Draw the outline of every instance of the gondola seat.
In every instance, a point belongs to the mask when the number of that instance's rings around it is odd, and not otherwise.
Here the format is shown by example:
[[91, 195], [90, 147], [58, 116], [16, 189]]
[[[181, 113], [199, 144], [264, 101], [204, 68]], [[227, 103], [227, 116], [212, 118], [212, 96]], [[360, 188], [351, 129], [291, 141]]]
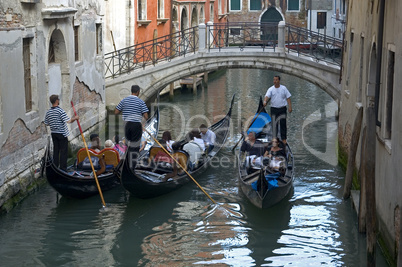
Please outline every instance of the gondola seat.
[[172, 157], [176, 159], [180, 164], [183, 167], [187, 170], [188, 158], [189, 158], [188, 154], [184, 151], [179, 150], [170, 155], [167, 154], [164, 149], [158, 146], [154, 146], [150, 148], [149, 153], [149, 161], [150, 165], [160, 171], [171, 171], [174, 163], [174, 161]]
[[[112, 148], [105, 148], [99, 152], [97, 152], [91, 149], [88, 149], [91, 157], [95, 157], [99, 159], [103, 158], [105, 161], [106, 169], [110, 169], [117, 166], [120, 160], [120, 157], [119, 152]], [[87, 158], [87, 153], [85, 148], [81, 148], [77, 153], [77, 166]]]

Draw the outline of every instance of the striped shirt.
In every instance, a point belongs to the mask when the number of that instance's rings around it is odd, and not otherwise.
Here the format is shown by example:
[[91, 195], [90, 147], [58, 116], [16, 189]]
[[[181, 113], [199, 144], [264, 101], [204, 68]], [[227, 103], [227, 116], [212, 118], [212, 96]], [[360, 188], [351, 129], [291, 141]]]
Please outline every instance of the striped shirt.
[[64, 110], [58, 106], [54, 107], [51, 107], [46, 113], [44, 123], [49, 126], [50, 126], [51, 133], [56, 133], [63, 134], [64, 138], [70, 135], [67, 125], [67, 121], [71, 120], [70, 119]]
[[131, 95], [120, 101], [120, 102], [116, 107], [116, 109], [122, 112], [122, 117], [124, 121], [137, 122], [141, 122], [143, 114], [148, 112], [149, 111], [144, 101], [137, 97], [138, 96]]

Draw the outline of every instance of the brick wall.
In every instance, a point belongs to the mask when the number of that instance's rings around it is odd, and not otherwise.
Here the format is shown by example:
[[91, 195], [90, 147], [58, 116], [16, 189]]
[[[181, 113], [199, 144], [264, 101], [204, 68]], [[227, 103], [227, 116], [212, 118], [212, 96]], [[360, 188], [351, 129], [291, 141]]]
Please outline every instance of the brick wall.
[[6, 11], [2, 10], [0, 10], [0, 28], [16, 28], [21, 27], [22, 23], [22, 16], [23, 15], [14, 13], [13, 9], [9, 8]]
[[[41, 123], [32, 133], [27, 127], [23, 120], [19, 119], [15, 122], [8, 135], [6, 142], [1, 146], [0, 155], [0, 166], [3, 166], [0, 170], [0, 212], [9, 210], [29, 193], [30, 190], [34, 190], [41, 179], [36, 171], [40, 166], [40, 161], [43, 156], [49, 134], [44, 123]], [[97, 92], [89, 90], [88, 86], [76, 79], [73, 90], [73, 101], [81, 121], [84, 121], [84, 126], [81, 122], [84, 131], [88, 128], [99, 122], [101, 118], [99, 115], [102, 104], [101, 96]]]

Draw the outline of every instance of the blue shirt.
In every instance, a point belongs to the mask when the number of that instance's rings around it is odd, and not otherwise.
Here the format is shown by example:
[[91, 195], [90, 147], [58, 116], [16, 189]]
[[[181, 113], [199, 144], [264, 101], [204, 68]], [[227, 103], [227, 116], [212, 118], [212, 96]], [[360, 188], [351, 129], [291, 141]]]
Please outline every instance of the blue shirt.
[[116, 107], [116, 109], [122, 112], [122, 117], [124, 121], [137, 122], [141, 122], [142, 120], [143, 114], [148, 112], [149, 111], [144, 101], [137, 97], [138, 96], [130, 95], [119, 102], [119, 103]]
[[67, 125], [67, 121], [71, 120], [70, 119], [64, 110], [58, 106], [54, 107], [51, 107], [46, 113], [44, 123], [49, 126], [50, 126], [51, 133], [56, 133], [63, 134], [64, 138], [70, 135]]

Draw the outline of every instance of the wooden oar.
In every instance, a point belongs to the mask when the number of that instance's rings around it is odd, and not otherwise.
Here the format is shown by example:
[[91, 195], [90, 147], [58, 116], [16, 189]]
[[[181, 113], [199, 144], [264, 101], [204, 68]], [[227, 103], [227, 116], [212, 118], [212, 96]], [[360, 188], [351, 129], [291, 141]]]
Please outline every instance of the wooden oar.
[[152, 137], [155, 142], [163, 149], [166, 154], [176, 162], [185, 172], [193, 181], [201, 190], [215, 205], [216, 203], [210, 196], [201, 186], [188, 172], [171, 154], [152, 136], [146, 128], [143, 129], [148, 133], [148, 135]]
[[[246, 131], [244, 132], [247, 132], [251, 126], [255, 121], [258, 117], [261, 112], [263, 111], [264, 107], [263, 105], [262, 107], [256, 115], [255, 117], [249, 125]], [[235, 145], [232, 149], [233, 152], [234, 150], [240, 142], [242, 139], [243, 141], [244, 135], [242, 135], [242, 136]]]
[[[102, 202], [103, 207], [105, 208], [106, 206], [103, 196], [98, 180], [96, 172], [94, 167], [92, 161], [87, 144], [81, 127], [80, 124], [79, 120], [77, 118], [77, 123], [84, 143], [88, 158], [92, 169], [97, 186]], [[77, 116], [77, 114], [72, 100], [71, 103], [75, 115]]]

